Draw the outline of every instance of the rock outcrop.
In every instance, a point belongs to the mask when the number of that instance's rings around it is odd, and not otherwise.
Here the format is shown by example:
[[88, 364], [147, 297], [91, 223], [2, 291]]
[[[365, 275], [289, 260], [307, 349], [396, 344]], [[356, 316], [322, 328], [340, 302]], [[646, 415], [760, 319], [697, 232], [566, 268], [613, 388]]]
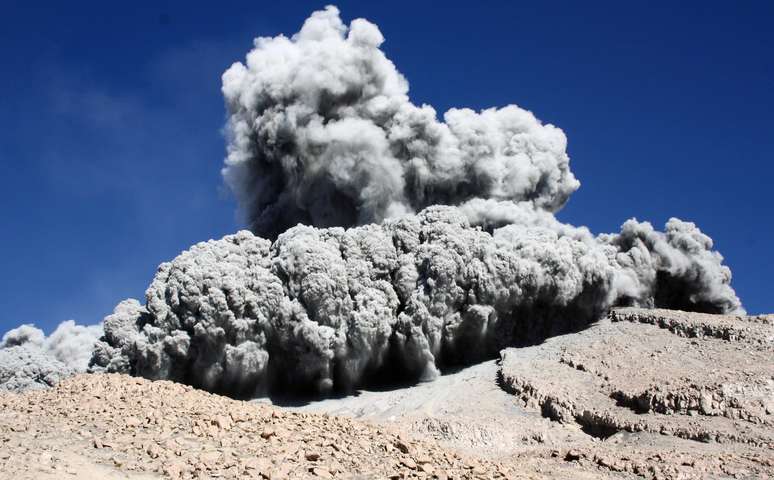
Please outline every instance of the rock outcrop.
[[[723, 316], [660, 310], [622, 309], [612, 311], [609, 318], [580, 333], [552, 338], [541, 345], [524, 349], [503, 350], [500, 373], [503, 388], [517, 396], [525, 406], [541, 412], [544, 417], [569, 425], [576, 425], [589, 435], [601, 440], [594, 447], [578, 450], [572, 457], [592, 459], [603, 455], [625, 470], [667, 473], [676, 478], [693, 473], [699, 476], [727, 474], [726, 461], [755, 478], [764, 472], [772, 473], [774, 441], [774, 316]], [[653, 462], [651, 457], [656, 453], [666, 459], [687, 458], [690, 465], [675, 461]]]

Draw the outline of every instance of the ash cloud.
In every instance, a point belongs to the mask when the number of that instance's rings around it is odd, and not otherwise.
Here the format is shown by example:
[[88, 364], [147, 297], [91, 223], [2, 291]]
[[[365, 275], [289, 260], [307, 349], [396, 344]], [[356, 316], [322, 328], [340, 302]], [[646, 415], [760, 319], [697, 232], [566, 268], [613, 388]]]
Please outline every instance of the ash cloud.
[[43, 331], [31, 324], [23, 324], [9, 331], [4, 334], [0, 343], [0, 348], [5, 348], [24, 345], [26, 344], [37, 347], [42, 347], [45, 340], [45, 335]]
[[532, 344], [550, 336], [583, 328], [613, 306], [620, 304], [724, 312], [740, 308], [726, 277], [713, 276], [712, 271], [728, 273], [707, 238], [694, 225], [671, 219], [665, 233], [656, 232], [646, 223], [626, 222], [620, 234], [591, 237], [586, 230], [564, 225], [549, 217], [531, 217], [532, 205], [521, 207], [527, 223], [513, 223], [488, 231], [472, 225], [460, 207], [435, 206], [399, 219], [347, 229], [296, 225], [271, 242], [247, 231], [193, 246], [171, 262], [162, 264], [147, 293], [147, 305], [131, 300], [122, 302], [105, 321], [105, 340], [97, 345], [94, 369], [182, 381], [212, 391], [247, 397], [269, 392], [349, 390], [388, 375], [410, 380], [432, 380], [443, 367], [474, 362], [492, 356], [505, 346]]
[[449, 109], [438, 122], [435, 109], [428, 105], [415, 106], [408, 98], [408, 82], [379, 48], [384, 39], [377, 26], [361, 18], [344, 25], [335, 6], [313, 13], [295, 35], [257, 38], [244, 63], [235, 63], [224, 73], [222, 89], [228, 110], [229, 151], [222, 174], [244, 209], [252, 232], [271, 239], [298, 223], [322, 227], [363, 225], [415, 212], [433, 204], [458, 205], [477, 198], [527, 202], [543, 210], [557, 211], [580, 185], [569, 169], [566, 135], [558, 128], [540, 122], [532, 113], [514, 105], [475, 112], [469, 109]]
[[[227, 103], [229, 140], [223, 175], [246, 214], [251, 230], [195, 245], [159, 269], [147, 291], [145, 305], [132, 299], [121, 302], [103, 322], [104, 334], [94, 346], [90, 371], [123, 372], [155, 379], [171, 379], [229, 395], [250, 397], [264, 393], [345, 391], [385, 379], [430, 380], [445, 368], [494, 356], [502, 347], [533, 344], [553, 335], [582, 329], [616, 305], [671, 308], [718, 313], [744, 313], [731, 285], [731, 273], [709, 238], [691, 223], [671, 218], [661, 233], [647, 223], [629, 219], [618, 233], [594, 235], [588, 229], [558, 222], [554, 214], [580, 185], [570, 170], [564, 133], [516, 106], [485, 110], [451, 109], [440, 122], [431, 106], [416, 106], [408, 100], [408, 83], [379, 48], [384, 39], [376, 26], [360, 18], [345, 27], [334, 6], [313, 14], [294, 37], [258, 38], [244, 64], [236, 63], [223, 75], [223, 93]], [[6, 354], [53, 350], [81, 365], [80, 341], [42, 339], [27, 327], [8, 336]]]
[[134, 299], [123, 302], [104, 320], [105, 336], [95, 349], [92, 369], [177, 380], [209, 390], [240, 396], [295, 390], [314, 392], [346, 391], [387, 377], [408, 380], [432, 379], [445, 367], [490, 358], [505, 346], [530, 344], [556, 334], [582, 329], [615, 305], [675, 308], [722, 313], [744, 311], [730, 284], [731, 274], [708, 238], [693, 224], [671, 218], [663, 233], [633, 219], [626, 222], [619, 233], [594, 236], [587, 228], [560, 223], [553, 215], [580, 185], [570, 170], [564, 133], [516, 106], [485, 110], [451, 109], [440, 122], [431, 106], [410, 103], [407, 82], [379, 48], [384, 39], [376, 26], [360, 18], [344, 26], [335, 7], [314, 13], [293, 37], [258, 38], [244, 64], [236, 63], [223, 74], [223, 93], [227, 103], [229, 140], [223, 175], [248, 218], [251, 230], [199, 244], [159, 268], [142, 305]]
[[47, 338], [42, 330], [31, 324], [24, 324], [5, 333], [0, 342], [0, 390], [15, 391], [51, 386], [62, 379], [79, 372], [85, 372], [93, 354], [94, 345], [103, 334], [101, 325], [84, 326], [75, 324], [74, 320], [68, 320], [59, 324], [55, 330]]
[[29, 390], [45, 388], [52, 386], [77, 372], [37, 347], [29, 346], [16, 346], [0, 349], [0, 392], [18, 392]]

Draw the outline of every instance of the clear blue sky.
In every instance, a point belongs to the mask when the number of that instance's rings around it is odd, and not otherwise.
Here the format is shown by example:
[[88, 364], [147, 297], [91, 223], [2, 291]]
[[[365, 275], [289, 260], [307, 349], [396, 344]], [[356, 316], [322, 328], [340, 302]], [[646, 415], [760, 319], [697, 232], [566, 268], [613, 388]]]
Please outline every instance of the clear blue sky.
[[[122, 298], [142, 296], [158, 265], [198, 241], [219, 237], [240, 227], [235, 204], [221, 186], [224, 110], [219, 88], [221, 71], [248, 52], [253, 37], [295, 32], [309, 13], [324, 3], [294, 2], [125, 2], [10, 2], [5, 2], [0, 20], [1, 96], [0, 121], [0, 331], [31, 321], [48, 330], [61, 320], [96, 323]], [[615, 231], [629, 216], [651, 221], [660, 228], [670, 215], [693, 221], [712, 237], [734, 272], [733, 285], [750, 312], [774, 311], [774, 214], [774, 164], [774, 2], [449, 2], [404, 2], [337, 2], [346, 21], [363, 16], [379, 25], [387, 40], [383, 48], [409, 80], [414, 103], [432, 103], [440, 113], [453, 106], [480, 108], [516, 103], [567, 132], [573, 171], [583, 184], [559, 216], [563, 221], [587, 225], [595, 232]]]

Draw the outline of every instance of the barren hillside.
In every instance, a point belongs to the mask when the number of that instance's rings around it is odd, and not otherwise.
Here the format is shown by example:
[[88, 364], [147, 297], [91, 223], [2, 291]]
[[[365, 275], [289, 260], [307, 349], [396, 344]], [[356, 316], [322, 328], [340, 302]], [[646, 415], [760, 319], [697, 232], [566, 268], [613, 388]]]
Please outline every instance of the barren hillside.
[[0, 396], [1, 478], [650, 478], [766, 478], [774, 475], [774, 320], [771, 316], [746, 317], [706, 315], [657, 310], [621, 309], [583, 332], [551, 338], [537, 346], [502, 351], [501, 358], [445, 375], [435, 381], [389, 391], [362, 391], [355, 395], [285, 406], [273, 405], [265, 398], [246, 403], [173, 383], [109, 374], [75, 376], [50, 389]]

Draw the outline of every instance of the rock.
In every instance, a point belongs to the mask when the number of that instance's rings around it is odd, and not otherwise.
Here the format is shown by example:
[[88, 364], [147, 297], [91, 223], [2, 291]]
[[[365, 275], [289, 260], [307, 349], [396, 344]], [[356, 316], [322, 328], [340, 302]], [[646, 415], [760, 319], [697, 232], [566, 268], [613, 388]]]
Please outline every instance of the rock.
[[156, 443], [151, 443], [146, 447], [145, 451], [150, 457], [154, 459], [158, 458], [161, 452], [161, 450], [158, 445], [154, 444]]
[[567, 461], [576, 461], [580, 459], [582, 455], [576, 450], [572, 449], [567, 452], [567, 453], [564, 458]]
[[209, 451], [203, 453], [199, 455], [199, 461], [207, 467], [213, 467], [222, 462], [222, 456], [221, 452], [215, 451]]
[[330, 471], [324, 468], [320, 467], [314, 467], [310, 470], [315, 476], [327, 479], [329, 479], [333, 478], [333, 476]]
[[124, 422], [127, 427], [136, 427], [140, 425], [141, 425], [141, 421], [136, 417], [132, 416], [128, 416], [130, 417], [125, 418]]
[[175, 461], [171, 461], [164, 464], [161, 471], [165, 475], [173, 479], [177, 479], [180, 478], [185, 467], [182, 463]]
[[220, 416], [216, 416], [212, 423], [218, 427], [218, 428], [226, 430], [230, 428], [231, 426], [231, 421], [230, 417], [227, 417], [223, 415], [218, 415]]
[[311, 461], [316, 461], [320, 459], [320, 454], [317, 452], [307, 452], [305, 455], [306, 460]]
[[410, 450], [409, 445], [402, 440], [400, 439], [399, 439], [394, 442], [394, 447], [402, 453], [407, 454], [408, 454]]
[[272, 465], [268, 459], [251, 457], [243, 461], [244, 467], [249, 470], [256, 470], [259, 472], [268, 472]]

